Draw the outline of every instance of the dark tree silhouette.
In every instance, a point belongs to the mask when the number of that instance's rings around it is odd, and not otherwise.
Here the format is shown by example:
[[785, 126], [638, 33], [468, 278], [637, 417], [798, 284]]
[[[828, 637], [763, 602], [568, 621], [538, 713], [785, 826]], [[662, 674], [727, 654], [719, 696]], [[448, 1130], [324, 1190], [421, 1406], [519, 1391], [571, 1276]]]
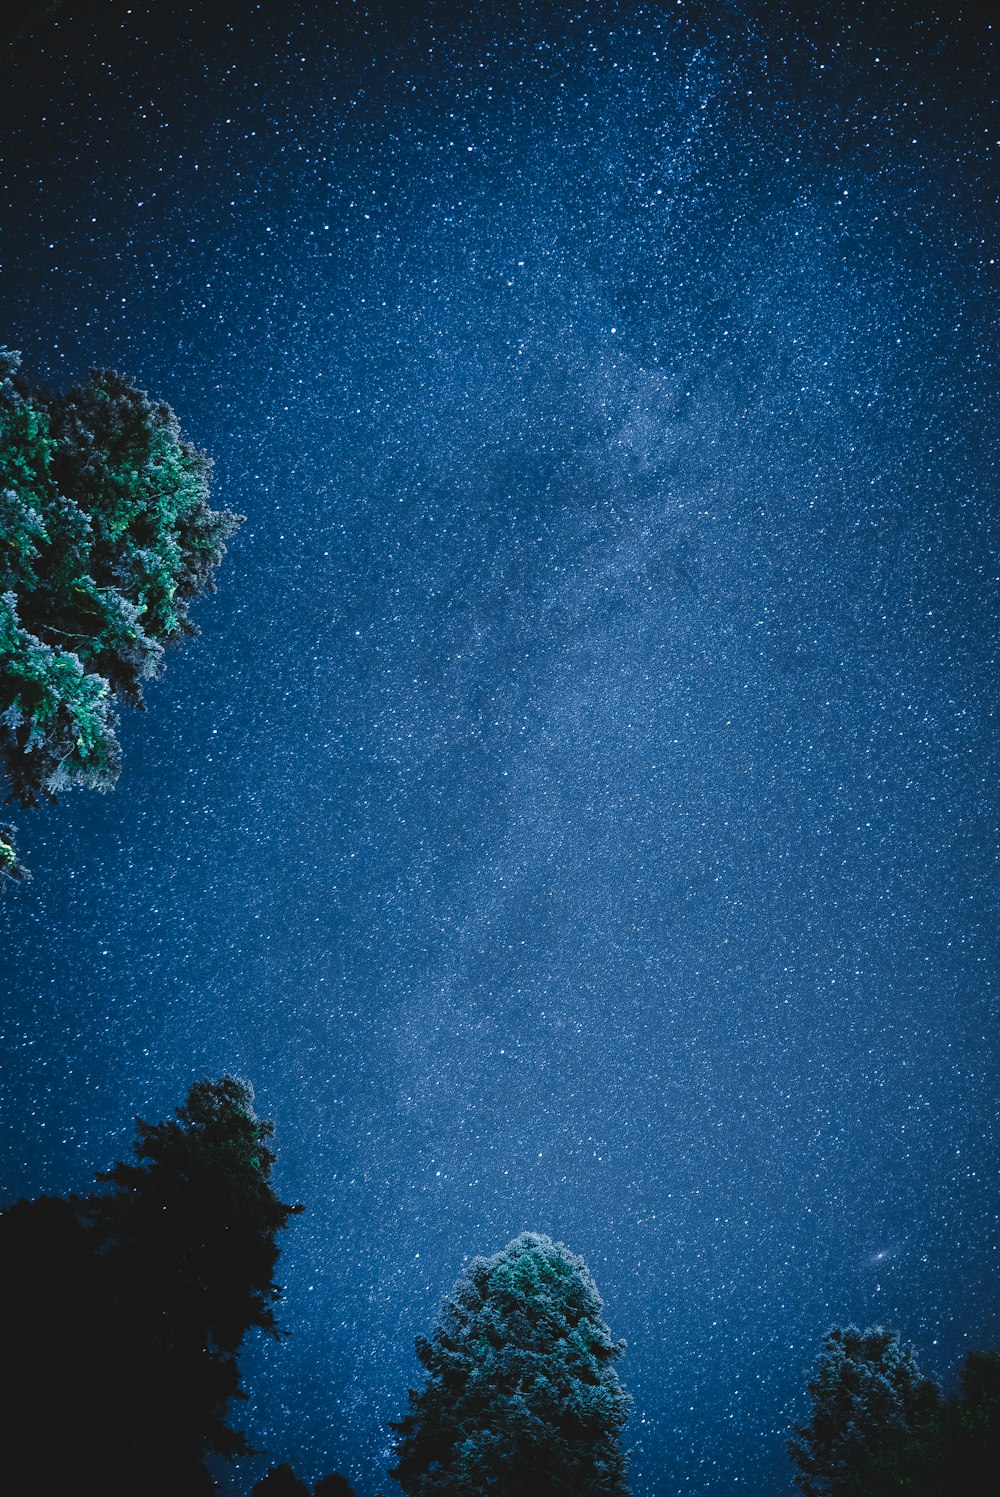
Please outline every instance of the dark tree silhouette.
[[313, 1497], [356, 1497], [354, 1490], [346, 1478], [338, 1473], [333, 1473], [322, 1478], [317, 1482], [313, 1490]]
[[310, 1497], [309, 1486], [296, 1476], [290, 1466], [285, 1462], [271, 1470], [253, 1486], [251, 1497]]
[[409, 1394], [411, 1412], [393, 1427], [400, 1436], [393, 1475], [410, 1497], [468, 1497], [489, 1492], [494, 1497], [627, 1497], [626, 1462], [619, 1440], [630, 1406], [614, 1366], [625, 1346], [611, 1338], [597, 1289], [582, 1259], [548, 1237], [525, 1233], [491, 1258], [474, 1258], [457, 1282], [430, 1342], [419, 1340], [416, 1352], [429, 1377], [423, 1390]]
[[961, 1393], [946, 1400], [911, 1439], [878, 1452], [844, 1487], [844, 1497], [891, 1497], [895, 1494], [917, 1494], [921, 1497], [993, 1497], [1000, 1471], [1000, 1353], [993, 1351], [970, 1351], [960, 1370]]
[[270, 1125], [255, 1118], [249, 1084], [226, 1077], [193, 1086], [175, 1121], [152, 1125], [139, 1122], [134, 1162], [119, 1164], [102, 1178], [111, 1188], [89, 1196], [18, 1202], [0, 1215], [0, 1263], [9, 1287], [8, 1344], [14, 1389], [7, 1402], [9, 1455], [56, 1490], [87, 1486], [108, 1494], [194, 1494], [214, 1490], [203, 1460], [209, 1452], [226, 1458], [249, 1450], [244, 1437], [226, 1425], [228, 1404], [239, 1395], [237, 1354], [246, 1331], [256, 1328], [275, 1336], [277, 1235], [297, 1208], [280, 1201], [271, 1185]]
[[855, 1482], [863, 1481], [874, 1459], [896, 1452], [925, 1427], [937, 1408], [940, 1396], [937, 1384], [921, 1377], [913, 1349], [902, 1343], [897, 1332], [877, 1327], [864, 1330], [834, 1327], [825, 1336], [814, 1379], [808, 1384], [813, 1406], [809, 1425], [796, 1429], [787, 1449], [797, 1471], [795, 1481], [806, 1497], [845, 1497]]
[[213, 574], [241, 517], [208, 507], [210, 462], [182, 437], [174, 414], [112, 372], [92, 372], [86, 383], [62, 396], [34, 389], [18, 376], [19, 355], [0, 349], [0, 737], [13, 798], [31, 806], [75, 785], [108, 789], [118, 776], [115, 701], [142, 707], [142, 682], [162, 671], [165, 647], [196, 631], [188, 615], [191, 602], [213, 586]]
[[[251, 1497], [310, 1497], [309, 1486], [298, 1477], [287, 1463], [283, 1463], [270, 1471], [253, 1486]], [[355, 1497], [354, 1490], [342, 1475], [334, 1473], [321, 1478], [313, 1487], [311, 1497]]]

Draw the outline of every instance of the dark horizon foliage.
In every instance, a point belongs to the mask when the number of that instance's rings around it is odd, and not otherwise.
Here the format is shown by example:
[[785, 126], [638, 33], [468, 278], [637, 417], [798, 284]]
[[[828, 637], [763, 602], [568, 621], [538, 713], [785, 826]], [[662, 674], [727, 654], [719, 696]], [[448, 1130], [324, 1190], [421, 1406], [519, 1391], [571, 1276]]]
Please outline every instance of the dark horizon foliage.
[[267, 1472], [252, 1488], [251, 1497], [310, 1497], [310, 1490], [306, 1482], [297, 1477], [288, 1463], [282, 1463]]
[[297, 1476], [288, 1463], [282, 1463], [267, 1472], [252, 1488], [251, 1497], [355, 1497], [354, 1490], [345, 1477], [338, 1473], [333, 1473], [320, 1478], [311, 1490], [306, 1482]]
[[584, 1261], [547, 1236], [526, 1232], [491, 1257], [475, 1257], [460, 1276], [442, 1309], [431, 1341], [419, 1339], [416, 1352], [429, 1377], [423, 1389], [409, 1392], [410, 1413], [393, 1427], [398, 1437], [397, 1464], [390, 1473], [410, 1497], [471, 1497], [484, 1492], [500, 1497], [628, 1497], [627, 1462], [619, 1440], [631, 1406], [614, 1367], [625, 1346], [613, 1340], [603, 1317], [603, 1303]]
[[960, 1392], [945, 1400], [911, 1438], [876, 1452], [844, 1486], [844, 1497], [892, 1497], [896, 1494], [918, 1494], [923, 1497], [985, 1497], [994, 1491], [1000, 1468], [1000, 1351], [969, 1350], [959, 1370]]
[[230, 1401], [240, 1398], [238, 1354], [248, 1330], [281, 1335], [275, 1316], [277, 1235], [301, 1208], [279, 1200], [270, 1182], [272, 1125], [255, 1118], [250, 1084], [228, 1076], [194, 1084], [175, 1120], [154, 1124], [138, 1121], [133, 1162], [120, 1162], [98, 1179], [111, 1188], [84, 1196], [19, 1201], [0, 1213], [0, 1253], [5, 1281], [18, 1287], [8, 1313], [8, 1344], [14, 1387], [8, 1398], [8, 1458], [17, 1466], [32, 1470], [45, 1450], [45, 1473], [54, 1490], [83, 1484], [113, 1495], [196, 1493], [215, 1489], [203, 1459], [210, 1453], [226, 1459], [251, 1452], [245, 1436], [226, 1422]]
[[318, 1480], [313, 1489], [313, 1497], [355, 1497], [355, 1493], [353, 1488], [345, 1477], [339, 1473], [332, 1473]]
[[852, 1484], [863, 1477], [874, 1458], [889, 1455], [924, 1429], [938, 1408], [941, 1394], [937, 1384], [921, 1376], [914, 1349], [901, 1341], [898, 1332], [877, 1326], [864, 1329], [835, 1327], [827, 1331], [808, 1390], [812, 1402], [810, 1423], [796, 1428], [787, 1450], [796, 1472], [795, 1483], [806, 1497], [845, 1497]]
[[32, 807], [76, 786], [107, 790], [120, 771], [120, 750], [115, 731], [117, 703], [143, 708], [143, 682], [163, 672], [165, 648], [197, 632], [189, 614], [192, 601], [213, 588], [214, 573], [242, 517], [209, 508], [210, 459], [182, 436], [175, 414], [113, 371], [92, 371], [85, 382], [62, 395], [44, 391], [20, 377], [20, 355], [0, 349], [0, 741], [13, 800]]

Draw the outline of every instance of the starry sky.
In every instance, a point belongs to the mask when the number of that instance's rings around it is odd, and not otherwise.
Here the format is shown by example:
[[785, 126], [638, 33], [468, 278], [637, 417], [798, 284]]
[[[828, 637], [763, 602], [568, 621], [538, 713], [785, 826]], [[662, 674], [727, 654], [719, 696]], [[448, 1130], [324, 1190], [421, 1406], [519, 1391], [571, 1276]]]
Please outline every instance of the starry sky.
[[[279, 1270], [289, 1340], [247, 1347], [248, 1434], [310, 1479], [339, 1467], [366, 1497], [388, 1489], [389, 1427], [419, 1371], [412, 1349], [466, 1260], [528, 1229], [548, 1232], [585, 1257], [602, 1292], [635, 1408], [627, 1432], [636, 1497], [770, 1497], [791, 1489], [783, 1445], [830, 1323], [891, 1324], [917, 1345], [924, 1370], [947, 1380], [966, 1347], [995, 1344], [997, 848], [997, 513], [991, 490], [997, 143], [984, 20], [961, 7], [566, 4], [161, 3], [63, 5], [6, 43], [1, 113], [0, 331], [36, 376], [67, 387], [93, 366], [118, 368], [176, 409], [184, 431], [215, 459], [214, 500], [247, 516], [186, 644], [121, 728], [125, 770], [113, 795], [79, 792], [14, 819], [33, 880], [2, 900], [4, 1197], [81, 1188], [130, 1146], [133, 1116], [166, 1117], [200, 1075], [246, 1074], [276, 1132], [278, 1190], [308, 1207], [286, 1232]], [[224, 1480], [243, 1493], [264, 1467], [247, 1461]]]

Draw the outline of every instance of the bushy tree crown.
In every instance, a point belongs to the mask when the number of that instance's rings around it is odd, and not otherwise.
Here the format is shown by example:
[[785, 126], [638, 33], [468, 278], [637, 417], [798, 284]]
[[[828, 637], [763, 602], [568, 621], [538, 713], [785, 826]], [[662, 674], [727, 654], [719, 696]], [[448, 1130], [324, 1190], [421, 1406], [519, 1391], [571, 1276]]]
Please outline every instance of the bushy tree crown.
[[142, 706], [142, 681], [162, 671], [165, 647], [196, 631], [188, 615], [192, 600], [212, 587], [213, 574], [241, 517], [208, 507], [210, 460], [182, 437], [174, 413], [110, 371], [92, 372], [87, 382], [61, 396], [33, 389], [18, 376], [19, 355], [0, 349], [0, 738], [14, 798], [29, 806], [74, 786], [110, 788], [119, 772], [115, 701]]
[[797, 1471], [795, 1482], [807, 1497], [835, 1497], [848, 1492], [872, 1461], [903, 1445], [926, 1424], [940, 1402], [937, 1384], [921, 1377], [913, 1348], [902, 1342], [897, 1332], [877, 1327], [864, 1330], [834, 1327], [826, 1334], [813, 1381], [809, 1385], [813, 1412], [809, 1425], [796, 1429], [787, 1450]]
[[487, 1497], [624, 1497], [628, 1490], [620, 1437], [630, 1406], [614, 1366], [625, 1345], [614, 1341], [603, 1318], [603, 1304], [584, 1261], [546, 1236], [526, 1232], [493, 1256], [474, 1259], [459, 1278], [430, 1341], [419, 1340], [416, 1352], [429, 1377], [423, 1390], [409, 1393], [411, 1411], [395, 1428], [400, 1437], [393, 1474], [409, 1497]]

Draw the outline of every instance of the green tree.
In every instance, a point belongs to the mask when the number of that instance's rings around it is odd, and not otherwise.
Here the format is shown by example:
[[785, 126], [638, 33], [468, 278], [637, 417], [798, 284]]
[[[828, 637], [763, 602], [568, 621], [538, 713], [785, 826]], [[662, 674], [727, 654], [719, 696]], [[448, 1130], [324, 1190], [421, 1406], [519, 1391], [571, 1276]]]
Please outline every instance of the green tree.
[[796, 1471], [795, 1482], [806, 1497], [844, 1497], [866, 1479], [873, 1462], [899, 1450], [926, 1426], [940, 1403], [937, 1384], [921, 1377], [913, 1348], [902, 1343], [897, 1332], [877, 1327], [864, 1330], [834, 1327], [825, 1336], [814, 1378], [809, 1385], [812, 1407], [810, 1424], [796, 1429], [787, 1449]]
[[411, 1497], [627, 1497], [626, 1460], [619, 1443], [630, 1405], [614, 1367], [625, 1345], [614, 1341], [604, 1320], [602, 1302], [584, 1261], [546, 1236], [525, 1233], [491, 1257], [472, 1260], [444, 1304], [432, 1341], [418, 1340], [417, 1354], [429, 1377], [421, 1392], [409, 1391], [410, 1413], [393, 1427], [399, 1437], [393, 1476]]
[[249, 1451], [245, 1437], [225, 1423], [230, 1400], [239, 1394], [238, 1350], [248, 1330], [257, 1329], [276, 1336], [274, 1271], [278, 1254], [277, 1236], [298, 1208], [280, 1201], [271, 1184], [271, 1125], [255, 1118], [249, 1084], [227, 1077], [195, 1084], [175, 1120], [151, 1125], [139, 1121], [133, 1161], [118, 1164], [101, 1179], [112, 1188], [89, 1196], [16, 1203], [0, 1216], [0, 1244], [5, 1282], [19, 1286], [8, 1316], [8, 1352], [18, 1377], [7, 1403], [9, 1445], [25, 1470], [43, 1469], [54, 1490], [84, 1485], [120, 1497], [140, 1491], [163, 1496], [214, 1490], [203, 1460], [209, 1452], [227, 1458]]
[[182, 437], [174, 413], [110, 371], [92, 372], [86, 383], [60, 396], [31, 388], [18, 374], [19, 355], [0, 349], [0, 739], [14, 799], [31, 806], [73, 786], [109, 789], [119, 773], [120, 753], [115, 731], [117, 701], [142, 708], [142, 682], [162, 672], [165, 648], [196, 632], [188, 614], [192, 600], [213, 587], [213, 574], [241, 517], [208, 507], [210, 460]]

